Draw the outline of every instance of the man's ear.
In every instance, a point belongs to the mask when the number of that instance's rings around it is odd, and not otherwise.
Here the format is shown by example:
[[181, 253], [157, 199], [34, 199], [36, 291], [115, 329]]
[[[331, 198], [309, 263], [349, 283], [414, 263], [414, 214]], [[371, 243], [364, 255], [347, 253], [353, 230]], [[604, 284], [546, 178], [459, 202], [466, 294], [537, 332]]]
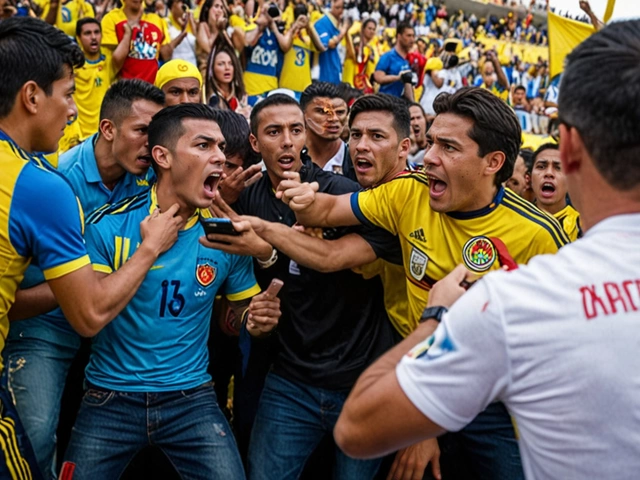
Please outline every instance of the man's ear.
[[398, 151], [398, 156], [402, 158], [406, 161], [407, 158], [410, 152], [411, 146], [411, 139], [409, 138], [405, 138], [400, 141]]
[[252, 133], [249, 136], [249, 141], [252, 148], [256, 153], [260, 153], [258, 141], [257, 137]]
[[108, 141], [111, 142], [114, 140], [117, 128], [111, 120], [107, 119], [104, 119], [100, 121], [99, 127], [99, 131], [100, 135]]
[[579, 170], [586, 150], [582, 139], [576, 128], [570, 128], [566, 125], [560, 124], [559, 128], [560, 136], [559, 148], [562, 168], [566, 175]]
[[22, 87], [19, 92], [17, 100], [21, 102], [25, 109], [30, 113], [35, 115], [38, 113], [38, 109], [41, 108], [42, 98], [45, 94], [43, 90], [39, 88], [35, 81], [27, 81]]
[[171, 166], [173, 158], [170, 151], [165, 147], [158, 145], [153, 147], [151, 153], [153, 158], [159, 169], [164, 170], [169, 170]]
[[499, 151], [495, 151], [490, 153], [485, 156], [486, 160], [485, 174], [489, 176], [493, 176], [497, 174], [503, 166], [506, 160], [504, 152]]

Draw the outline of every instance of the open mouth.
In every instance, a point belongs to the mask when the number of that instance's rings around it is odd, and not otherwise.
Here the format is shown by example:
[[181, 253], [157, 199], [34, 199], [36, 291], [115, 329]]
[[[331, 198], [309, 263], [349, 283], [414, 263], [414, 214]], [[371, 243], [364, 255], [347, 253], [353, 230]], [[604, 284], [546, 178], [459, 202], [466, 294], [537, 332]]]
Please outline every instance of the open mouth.
[[149, 153], [148, 155], [145, 155], [137, 157], [136, 161], [140, 164], [145, 167], [149, 167], [151, 165], [152, 157]]
[[442, 196], [445, 192], [447, 188], [447, 184], [441, 180], [435, 177], [428, 175], [430, 194], [430, 198], [438, 198]]
[[293, 168], [295, 159], [292, 155], [284, 155], [278, 159], [278, 163], [280, 167], [284, 170], [289, 170]]
[[204, 190], [206, 195], [210, 198], [214, 197], [218, 187], [219, 182], [221, 177], [221, 173], [219, 172], [214, 172], [207, 177], [204, 182]]
[[360, 173], [364, 173], [368, 171], [373, 168], [373, 164], [371, 162], [364, 158], [356, 158], [355, 165], [356, 170]]
[[541, 195], [546, 198], [550, 198], [551, 197], [555, 194], [556, 190], [556, 189], [555, 185], [549, 182], [546, 182], [542, 184], [541, 189]]

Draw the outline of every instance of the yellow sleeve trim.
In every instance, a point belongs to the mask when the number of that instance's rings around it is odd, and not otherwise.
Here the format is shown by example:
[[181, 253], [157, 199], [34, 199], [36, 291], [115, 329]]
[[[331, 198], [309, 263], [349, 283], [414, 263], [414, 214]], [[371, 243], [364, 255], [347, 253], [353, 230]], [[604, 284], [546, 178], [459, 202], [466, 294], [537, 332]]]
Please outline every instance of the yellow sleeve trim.
[[74, 260], [43, 271], [46, 280], [50, 280], [58, 278], [72, 272], [76, 271], [85, 266], [90, 264], [90, 260], [88, 254]]
[[251, 288], [241, 292], [232, 294], [225, 294], [226, 298], [230, 301], [237, 301], [244, 300], [260, 293], [261, 290], [258, 284], [254, 284]]
[[110, 274], [113, 272], [112, 268], [106, 265], [96, 264], [92, 264], [93, 270], [97, 272], [108, 274]]

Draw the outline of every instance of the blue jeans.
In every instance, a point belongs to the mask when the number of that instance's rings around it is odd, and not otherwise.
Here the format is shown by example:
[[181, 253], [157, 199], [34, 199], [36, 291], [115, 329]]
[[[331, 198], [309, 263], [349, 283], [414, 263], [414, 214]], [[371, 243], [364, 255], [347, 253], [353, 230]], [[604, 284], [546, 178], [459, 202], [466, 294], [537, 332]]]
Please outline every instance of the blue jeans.
[[40, 469], [46, 479], [53, 479], [57, 477], [55, 469], [56, 435], [60, 413], [61, 400], [68, 372], [81, 344], [81, 339], [77, 334], [52, 327], [42, 320], [30, 319], [12, 323], [3, 354], [6, 376], [6, 384], [31, 443]]
[[[349, 391], [332, 391], [287, 380], [270, 372], [265, 383], [251, 437], [248, 458], [248, 476], [250, 480], [277, 480], [298, 479], [307, 460], [326, 434], [331, 435]], [[336, 447], [334, 479], [355, 480], [373, 479], [383, 459], [365, 460], [357, 460], [349, 457]]]
[[497, 402], [490, 405], [462, 430], [454, 434], [462, 444], [464, 450], [468, 456], [469, 465], [479, 480], [524, 480], [524, 475], [519, 448], [511, 418], [503, 403]]
[[169, 392], [137, 393], [112, 391], [91, 387], [86, 392], [74, 427], [60, 477], [65, 479], [65, 472], [72, 473], [73, 480], [95, 479], [114, 480], [119, 478], [138, 451], [147, 446], [156, 446], [165, 454], [182, 478], [189, 479], [202, 479], [237, 480], [246, 478], [232, 432], [226, 419], [218, 406], [212, 382], [193, 389]]

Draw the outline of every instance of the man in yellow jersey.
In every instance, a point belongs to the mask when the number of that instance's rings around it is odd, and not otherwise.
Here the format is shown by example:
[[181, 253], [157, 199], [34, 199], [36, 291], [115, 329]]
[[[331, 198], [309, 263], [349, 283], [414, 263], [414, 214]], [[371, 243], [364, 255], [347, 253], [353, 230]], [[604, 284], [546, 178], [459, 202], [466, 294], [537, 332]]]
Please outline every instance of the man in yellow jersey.
[[569, 199], [566, 178], [561, 166], [559, 146], [553, 143], [548, 143], [540, 146], [533, 154], [532, 169], [529, 173], [531, 186], [535, 196], [535, 203], [542, 210], [553, 216], [559, 221], [568, 237], [573, 241], [582, 236], [579, 213], [572, 205]]
[[48, 23], [53, 25], [61, 30], [70, 37], [76, 36], [77, 22], [82, 19], [95, 17], [94, 11], [91, 3], [84, 0], [36, 0], [34, 1], [42, 10], [41, 17]]
[[488, 90], [501, 99], [506, 102], [508, 99], [510, 84], [502, 68], [495, 52], [490, 50], [485, 53], [485, 61], [482, 67], [481, 73], [483, 82], [480, 87]]
[[[78, 21], [76, 31], [76, 39], [83, 52], [85, 59], [84, 65], [74, 70], [76, 89], [74, 93], [74, 100], [78, 109], [78, 119], [80, 130], [80, 139], [83, 140], [98, 131], [100, 108], [105, 94], [115, 77], [111, 64], [111, 52], [101, 50], [102, 35], [100, 23], [94, 18], [85, 18]], [[118, 48], [128, 48], [123, 43]]]
[[185, 60], [179, 59], [174, 59], [164, 64], [159, 70], [155, 82], [155, 86], [161, 89], [165, 94], [166, 102], [166, 106], [176, 105], [182, 103], [202, 103], [202, 77], [199, 71], [195, 65]]
[[[430, 147], [424, 158], [425, 173], [409, 172], [375, 188], [350, 195], [335, 196], [315, 194], [315, 185], [284, 181], [280, 185], [278, 194], [297, 212], [298, 222], [307, 226], [353, 225], [359, 223], [377, 225], [399, 235], [402, 245], [411, 321], [417, 325], [433, 284], [463, 262], [470, 271], [479, 274], [500, 268], [502, 258], [508, 265], [510, 257], [518, 263], [526, 263], [535, 255], [555, 252], [569, 241], [557, 221], [502, 187], [501, 183], [511, 176], [520, 143], [521, 129], [513, 111], [495, 96], [483, 89], [465, 88], [453, 94], [441, 94], [433, 105], [437, 115], [428, 134]], [[513, 479], [523, 477], [515, 436], [507, 413], [502, 404], [493, 404], [457, 436], [469, 453], [469, 466], [483, 478]], [[470, 447], [469, 442], [477, 442], [475, 447]]]
[[[106, 14], [102, 20], [103, 45], [113, 51], [113, 67], [120, 78], [138, 78], [153, 84], [158, 70], [158, 57], [167, 60], [171, 58], [174, 48], [179, 44], [181, 39], [170, 40], [167, 23], [156, 14], [144, 12], [144, 0], [125, 0], [123, 7], [115, 9]], [[122, 42], [130, 47], [124, 51], [115, 48]]]
[[[40, 152], [55, 152], [68, 118], [75, 115], [73, 67], [82, 65], [84, 60], [80, 49], [60, 31], [38, 19], [17, 16], [0, 23], [0, 117], [0, 253], [0, 350], [9, 328], [8, 312], [17, 300], [28, 305], [47, 292], [47, 288], [30, 290], [27, 296], [16, 299], [16, 290], [30, 261], [41, 268], [50, 287], [70, 323], [81, 335], [92, 336], [112, 320], [131, 298], [158, 256], [175, 242], [182, 222], [174, 216], [178, 209], [176, 204], [164, 213], [155, 213], [140, 225], [144, 239], [136, 259], [132, 258], [111, 281], [100, 280], [91, 268], [82, 237], [82, 222], [76, 198], [66, 181], [49, 169]], [[42, 478], [8, 392], [0, 387], [0, 477], [13, 479]]]
[[309, 21], [307, 14], [307, 7], [303, 4], [297, 4], [294, 9], [295, 20], [292, 26], [292, 47], [284, 56], [282, 70], [280, 74], [279, 87], [289, 89], [293, 91], [298, 101], [302, 93], [312, 83], [311, 72], [311, 57], [312, 53], [320, 53], [325, 51], [326, 49], [320, 40], [314, 26]]

